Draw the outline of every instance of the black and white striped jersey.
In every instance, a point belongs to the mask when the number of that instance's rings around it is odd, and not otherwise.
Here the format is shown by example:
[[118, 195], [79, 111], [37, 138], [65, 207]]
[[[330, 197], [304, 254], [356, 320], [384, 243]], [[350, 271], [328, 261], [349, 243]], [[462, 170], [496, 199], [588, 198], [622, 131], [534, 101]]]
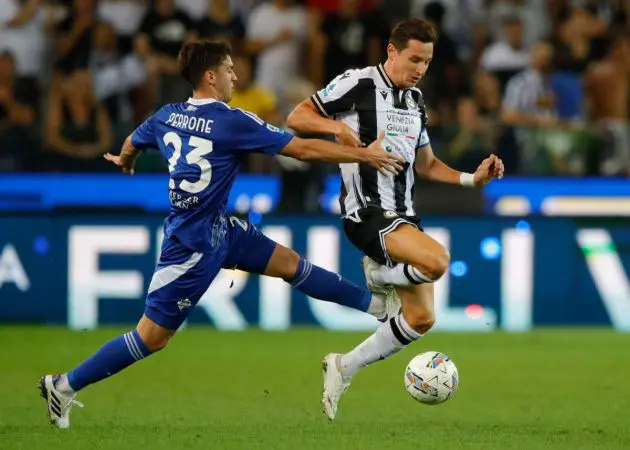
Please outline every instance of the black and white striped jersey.
[[364, 144], [368, 145], [376, 139], [381, 131], [385, 131], [386, 135], [383, 144], [386, 150], [403, 156], [406, 160], [403, 171], [396, 175], [384, 175], [367, 164], [348, 163], [340, 164], [342, 179], [340, 199], [341, 212], [344, 217], [355, 217], [358, 211], [369, 206], [376, 206], [386, 210], [396, 211], [400, 215], [415, 216], [413, 201], [414, 179], [414, 164], [417, 151], [430, 143], [426, 129], [426, 114], [421, 92], [418, 88], [400, 89], [396, 87], [386, 73], [382, 65], [348, 71], [334, 79], [328, 86], [314, 94], [311, 99], [321, 114], [343, 122], [356, 131]]

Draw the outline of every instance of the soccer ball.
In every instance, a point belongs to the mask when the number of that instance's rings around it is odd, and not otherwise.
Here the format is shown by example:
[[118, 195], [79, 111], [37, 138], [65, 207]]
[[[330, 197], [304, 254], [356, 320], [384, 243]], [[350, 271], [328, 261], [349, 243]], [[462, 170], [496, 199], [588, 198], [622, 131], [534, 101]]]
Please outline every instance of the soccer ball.
[[408, 393], [416, 400], [421, 403], [432, 405], [443, 403], [453, 396], [458, 388], [459, 380], [458, 370], [452, 360], [442, 353], [434, 351], [430, 351], [415, 356], [409, 363], [405, 371], [405, 387]]

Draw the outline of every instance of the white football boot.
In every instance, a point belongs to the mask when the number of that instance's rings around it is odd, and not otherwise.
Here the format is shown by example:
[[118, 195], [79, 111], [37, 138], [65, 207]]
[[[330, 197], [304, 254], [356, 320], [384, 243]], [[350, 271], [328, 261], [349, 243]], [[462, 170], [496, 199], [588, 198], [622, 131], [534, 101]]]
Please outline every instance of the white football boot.
[[372, 273], [380, 267], [380, 264], [375, 261], [371, 258], [365, 255], [361, 259], [361, 265], [364, 271], [367, 286], [370, 291], [375, 292], [380, 292], [385, 293], [390, 286], [385, 286], [376, 284], [372, 277]]
[[332, 353], [325, 356], [326, 357], [322, 360], [323, 382], [322, 404], [324, 405], [324, 411], [330, 421], [334, 420], [340, 399], [350, 386], [351, 378], [346, 378], [342, 375], [340, 359], [342, 354]]
[[371, 292], [384, 295], [385, 310], [386, 314], [384, 319], [378, 319], [382, 322], [384, 322], [398, 314], [401, 309], [401, 301], [394, 286], [390, 285], [380, 285], [375, 282], [373, 278], [372, 273], [381, 267], [376, 261], [367, 256], [363, 256], [361, 260], [361, 264], [363, 268], [366, 280], [367, 287]]
[[55, 384], [60, 375], [46, 375], [40, 379], [38, 386], [42, 397], [47, 401], [47, 410], [50, 423], [59, 428], [65, 429], [69, 427], [69, 417], [71, 409], [75, 405], [82, 408], [84, 404], [74, 399], [76, 394], [69, 395], [61, 392], [56, 389]]

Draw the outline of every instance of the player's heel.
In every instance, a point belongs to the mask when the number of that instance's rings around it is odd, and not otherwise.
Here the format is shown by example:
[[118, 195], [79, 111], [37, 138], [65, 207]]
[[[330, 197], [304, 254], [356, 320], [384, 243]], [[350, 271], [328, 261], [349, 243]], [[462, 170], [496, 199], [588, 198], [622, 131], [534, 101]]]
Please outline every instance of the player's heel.
[[47, 401], [48, 400], [48, 396], [47, 391], [45, 384], [45, 377], [41, 377], [39, 381], [36, 385], [36, 387], [40, 392], [40, 396]]

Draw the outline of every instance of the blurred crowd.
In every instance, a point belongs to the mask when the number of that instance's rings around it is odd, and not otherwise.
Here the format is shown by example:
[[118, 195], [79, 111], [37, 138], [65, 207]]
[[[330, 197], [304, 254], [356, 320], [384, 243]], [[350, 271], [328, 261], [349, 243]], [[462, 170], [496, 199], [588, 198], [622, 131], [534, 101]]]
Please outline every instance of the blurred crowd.
[[[473, 171], [480, 160], [491, 152], [501, 154], [509, 173], [535, 175], [630, 175], [630, 128], [627, 121], [630, 104], [630, 0], [143, 0], [0, 0], [0, 171], [113, 171], [100, 156], [105, 152], [118, 149], [124, 137], [160, 104], [187, 99], [191, 89], [177, 75], [176, 56], [182, 44], [191, 38], [224, 39], [232, 42], [237, 80], [232, 105], [251, 111], [280, 127], [293, 106], [348, 68], [376, 64], [384, 59], [389, 30], [396, 21], [411, 16], [426, 18], [439, 36], [428, 75], [420, 83], [428, 105], [433, 149], [440, 157], [461, 170]], [[297, 162], [252, 157], [244, 170], [257, 173], [280, 173], [286, 181], [300, 184], [306, 174], [317, 179], [326, 168], [313, 168]], [[139, 171], [164, 171], [163, 163], [155, 156], [140, 159]]]

